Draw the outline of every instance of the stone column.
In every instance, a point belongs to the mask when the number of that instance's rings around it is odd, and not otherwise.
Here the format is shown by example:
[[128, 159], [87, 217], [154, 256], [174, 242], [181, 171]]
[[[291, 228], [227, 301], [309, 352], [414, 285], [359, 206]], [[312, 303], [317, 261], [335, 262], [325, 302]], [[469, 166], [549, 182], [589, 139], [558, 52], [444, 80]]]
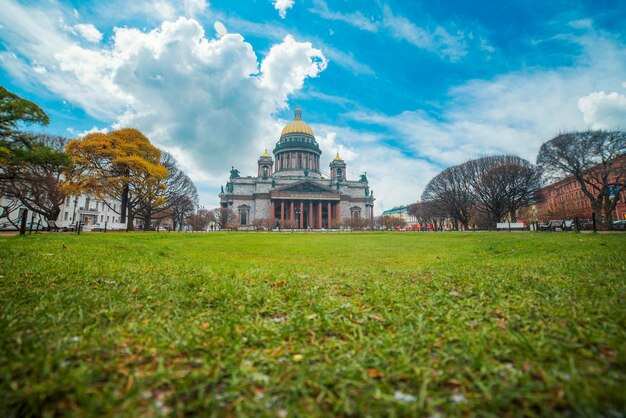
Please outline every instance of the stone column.
[[318, 202], [318, 210], [317, 217], [318, 219], [317, 224], [317, 228], [320, 229], [322, 228], [322, 202]]
[[331, 227], [332, 215], [332, 204], [333, 203], [329, 202], [327, 204], [327, 226], [330, 230]]
[[301, 200], [300, 202], [300, 211], [299, 224], [299, 228], [301, 229], [303, 228], [304, 204]]
[[289, 226], [291, 227], [295, 224], [294, 213], [294, 201], [290, 201], [290, 207]]
[[374, 226], [374, 213], [373, 209], [374, 209], [373, 203], [370, 207], [370, 211], [371, 225], [372, 229]]
[[275, 225], [275, 203], [272, 199], [271, 204], [271, 212], [270, 217], [271, 229], [274, 229]]
[[308, 226], [309, 228], [313, 228], [313, 203], [311, 200], [309, 203], [309, 209]]
[[284, 202], [285, 201], [281, 200], [281, 218], [280, 216], [281, 223], [280, 227], [283, 228], [284, 222], [284, 213], [285, 215], [284, 206]]

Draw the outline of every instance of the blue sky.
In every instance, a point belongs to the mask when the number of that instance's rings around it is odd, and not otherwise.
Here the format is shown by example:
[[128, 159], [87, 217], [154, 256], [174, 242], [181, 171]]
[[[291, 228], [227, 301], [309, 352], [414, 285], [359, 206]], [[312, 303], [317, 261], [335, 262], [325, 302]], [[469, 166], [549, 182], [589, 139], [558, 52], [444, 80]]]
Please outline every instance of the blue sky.
[[348, 164], [348, 176], [355, 179], [366, 170], [377, 199], [377, 212], [417, 200], [429, 179], [441, 169], [473, 157], [498, 153], [515, 153], [534, 162], [539, 145], [561, 131], [592, 128], [623, 129], [626, 121], [626, 3], [617, 1], [386, 1], [260, 0], [252, 1], [158, 0], [73, 2], [4, 0], [0, 16], [0, 84], [43, 106], [53, 121], [44, 131], [74, 137], [89, 131], [131, 126], [142, 129], [156, 145], [173, 153], [198, 186], [203, 206], [217, 206], [219, 186], [225, 183], [230, 166], [234, 165], [245, 175], [254, 175], [256, 160], [265, 147], [272, 149], [284, 124], [291, 119], [295, 105], [300, 105], [322, 148], [325, 167], [338, 150]]

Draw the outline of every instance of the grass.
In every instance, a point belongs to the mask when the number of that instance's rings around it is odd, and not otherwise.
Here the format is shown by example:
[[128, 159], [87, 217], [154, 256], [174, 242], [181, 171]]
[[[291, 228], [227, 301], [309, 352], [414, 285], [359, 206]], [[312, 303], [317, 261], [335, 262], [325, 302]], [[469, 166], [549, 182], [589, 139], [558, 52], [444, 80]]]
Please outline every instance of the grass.
[[225, 233], [213, 234], [122, 233], [116, 234], [52, 234], [0, 239], [0, 416], [157, 416], [168, 415], [235, 416], [433, 416], [439, 415], [522, 416], [623, 416], [626, 409], [626, 235], [526, 233], [252, 234]]

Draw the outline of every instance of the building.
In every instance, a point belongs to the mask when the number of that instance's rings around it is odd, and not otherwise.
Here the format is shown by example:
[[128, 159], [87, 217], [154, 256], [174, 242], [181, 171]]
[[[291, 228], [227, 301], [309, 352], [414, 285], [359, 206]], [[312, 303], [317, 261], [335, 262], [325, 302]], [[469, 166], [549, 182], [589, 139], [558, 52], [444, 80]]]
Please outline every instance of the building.
[[416, 217], [410, 214], [408, 210], [409, 206], [407, 204], [402, 206], [394, 207], [394, 208], [387, 210], [383, 212], [383, 216], [389, 216], [401, 219], [405, 222], [408, 227], [412, 227], [418, 225]]
[[258, 170], [256, 176], [241, 177], [238, 170], [232, 168], [229, 180], [219, 195], [221, 206], [232, 210], [237, 215], [237, 222], [241, 227], [262, 224], [272, 227], [307, 229], [337, 228], [340, 224], [355, 218], [366, 218], [372, 226], [374, 219], [374, 197], [365, 174], [361, 174], [359, 181], [348, 180], [346, 162], [337, 154], [330, 164], [330, 175], [323, 175], [320, 158], [322, 153], [316, 140], [312, 128], [302, 120], [302, 110], [296, 107], [294, 119], [283, 128], [280, 137], [273, 150], [273, 157], [266, 150], [258, 159]]
[[[593, 211], [591, 203], [587, 197], [582, 191], [580, 183], [572, 177], [569, 177], [547, 186], [540, 190], [538, 194], [538, 200], [536, 205], [537, 217], [538, 221], [547, 221], [553, 219], [570, 219], [576, 217], [580, 219], [591, 219]], [[626, 190], [622, 188], [617, 191], [614, 197], [618, 199], [618, 203], [613, 215], [613, 220], [626, 220]], [[617, 172], [609, 176], [608, 183], [613, 184], [617, 183]], [[620, 163], [615, 166], [619, 167]], [[623, 156], [619, 158], [626, 158]]]
[[[67, 196], [60, 207], [60, 212], [56, 222], [58, 226], [62, 228], [69, 227], [76, 221], [80, 221], [81, 224], [88, 229], [97, 223], [103, 227], [106, 222], [108, 229], [125, 229], [127, 224], [119, 222], [121, 217], [119, 213], [121, 204], [116, 201], [110, 201], [108, 206], [105, 202], [98, 200], [87, 194], [83, 194], [78, 196]], [[26, 208], [18, 202], [13, 201], [5, 197], [1, 197], [1, 202], [2, 206], [16, 208], [8, 215], [15, 224], [21, 219], [22, 213]], [[33, 219], [33, 212], [29, 211], [28, 218], [28, 222], [32, 219], [34, 223], [38, 223], [39, 219], [37, 213]], [[9, 220], [6, 216], [0, 219], [0, 225], [10, 226]], [[42, 220], [42, 225], [47, 226], [46, 220]]]

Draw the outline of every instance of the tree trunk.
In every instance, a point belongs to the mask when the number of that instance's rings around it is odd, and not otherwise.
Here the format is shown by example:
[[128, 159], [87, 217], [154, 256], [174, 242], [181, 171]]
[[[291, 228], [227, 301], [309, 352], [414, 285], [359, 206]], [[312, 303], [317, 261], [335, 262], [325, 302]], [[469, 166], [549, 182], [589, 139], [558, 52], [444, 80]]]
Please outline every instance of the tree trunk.
[[134, 220], [134, 215], [131, 208], [129, 206], [128, 210], [127, 225], [127, 231], [133, 231], [134, 229], [134, 224], [133, 226]]
[[129, 194], [129, 188], [128, 184], [126, 184], [123, 190], [121, 198], [121, 206], [120, 215], [121, 215], [120, 222], [125, 224], [126, 220], [126, 216], [128, 204]]
[[144, 232], [147, 230], [151, 230], [151, 214], [152, 213], [148, 212], [144, 219]]

